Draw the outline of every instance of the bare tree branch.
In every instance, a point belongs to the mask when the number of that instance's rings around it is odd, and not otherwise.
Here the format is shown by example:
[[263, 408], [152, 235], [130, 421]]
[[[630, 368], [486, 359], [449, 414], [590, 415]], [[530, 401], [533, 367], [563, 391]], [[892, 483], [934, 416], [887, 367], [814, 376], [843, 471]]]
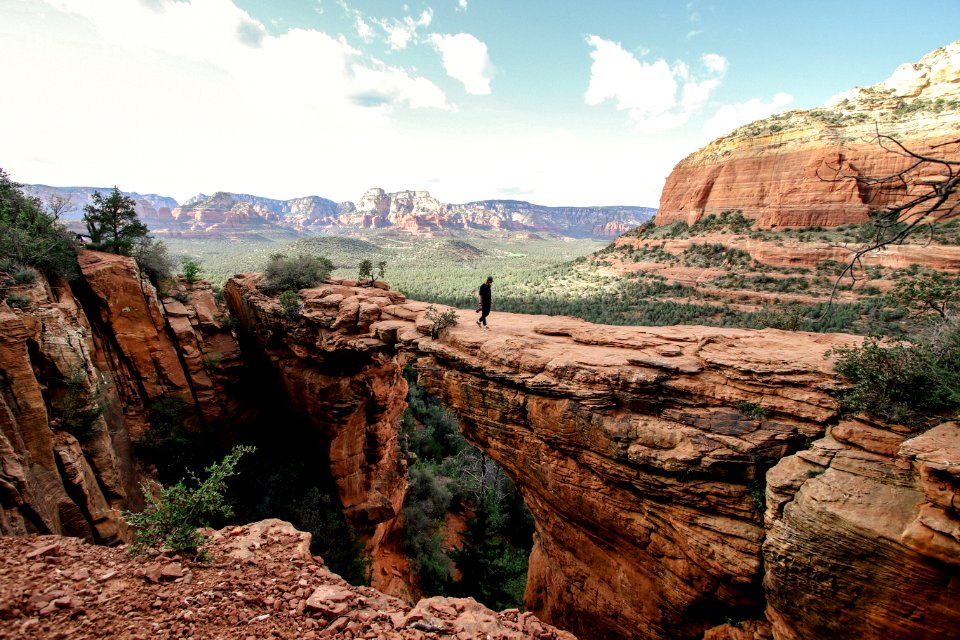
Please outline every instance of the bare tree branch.
[[828, 181], [856, 180], [859, 185], [868, 185], [872, 193], [870, 201], [882, 194], [887, 197], [901, 191], [907, 199], [897, 204], [871, 212], [872, 233], [863, 246], [856, 249], [835, 282], [830, 297], [830, 305], [834, 302], [841, 281], [847, 277], [856, 282], [856, 271], [863, 268], [863, 258], [869, 254], [891, 245], [901, 244], [922, 228], [928, 233], [928, 243], [932, 241], [936, 224], [958, 217], [960, 211], [960, 138], [930, 146], [930, 150], [943, 150], [943, 154], [919, 153], [909, 148], [894, 137], [878, 132], [874, 141], [885, 150], [911, 160], [906, 167], [892, 174], [879, 176], [866, 176], [846, 170], [843, 155], [836, 167], [827, 166], [835, 175], [831, 178], [818, 177]]

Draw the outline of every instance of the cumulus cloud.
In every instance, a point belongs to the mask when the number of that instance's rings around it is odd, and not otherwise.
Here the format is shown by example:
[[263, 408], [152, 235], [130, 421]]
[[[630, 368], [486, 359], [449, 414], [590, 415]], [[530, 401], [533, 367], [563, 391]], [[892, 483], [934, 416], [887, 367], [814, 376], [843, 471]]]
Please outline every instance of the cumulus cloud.
[[458, 11], [466, 11], [468, 4], [468, 0], [458, 0], [457, 12]]
[[429, 41], [440, 54], [444, 68], [448, 75], [462, 83], [468, 93], [478, 95], [487, 95], [491, 93], [491, 77], [493, 67], [488, 55], [487, 45], [471, 34], [463, 33], [456, 34], [432, 34]]
[[756, 120], [765, 118], [777, 112], [782, 110], [793, 102], [793, 96], [787, 93], [777, 93], [772, 100], [766, 102], [758, 98], [743, 102], [722, 106], [717, 111], [704, 125], [705, 132], [714, 138], [727, 133], [740, 126]]
[[614, 102], [618, 110], [626, 111], [633, 126], [640, 131], [659, 131], [683, 125], [706, 104], [726, 70], [726, 59], [717, 54], [707, 54], [700, 59], [708, 77], [699, 81], [685, 62], [679, 61], [671, 65], [661, 58], [651, 62], [644, 62], [615, 42], [591, 34], [586, 40], [593, 48], [590, 81], [584, 98], [587, 105], [598, 106], [609, 100]]

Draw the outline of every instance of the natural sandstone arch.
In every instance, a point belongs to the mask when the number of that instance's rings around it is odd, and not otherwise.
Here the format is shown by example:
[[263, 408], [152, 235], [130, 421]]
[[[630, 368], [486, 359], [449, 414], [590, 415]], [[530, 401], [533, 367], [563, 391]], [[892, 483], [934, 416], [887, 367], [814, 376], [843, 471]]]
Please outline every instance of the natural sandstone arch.
[[[779, 637], [825, 637], [823, 627], [789, 595], [792, 588], [816, 593], [817, 562], [803, 551], [830, 539], [852, 554], [869, 548], [877, 532], [860, 514], [884, 507], [884, 531], [929, 531], [918, 515], [933, 498], [921, 480], [924, 462], [897, 452], [910, 443], [906, 434], [839, 420], [837, 402], [830, 392], [838, 384], [825, 351], [858, 340], [853, 336], [693, 327], [599, 327], [575, 319], [501, 314], [497, 332], [477, 332], [463, 311], [460, 325], [434, 341], [422, 313], [427, 306], [387, 291], [333, 283], [300, 292], [304, 313], [294, 321], [281, 318], [276, 301], [258, 293], [254, 275], [234, 277], [225, 287], [232, 312], [295, 389], [328, 359], [354, 359], [372, 386], [388, 395], [404, 359], [413, 361], [422, 385], [457, 413], [467, 439], [496, 459], [514, 480], [538, 523], [525, 603], [541, 618], [586, 638], [696, 638], [727, 620], [770, 619]], [[926, 612], [925, 625], [948, 634], [960, 627], [960, 616], [948, 605], [957, 598], [960, 543], [939, 540], [935, 548], [922, 542], [924, 533], [892, 542], [873, 563], [893, 570], [906, 555], [931, 571], [928, 582], [949, 586], [898, 593], [895, 584], [884, 591], [902, 612], [877, 621], [866, 607], [832, 611], [831, 629], [841, 626], [876, 638], [908, 634], [913, 627], [904, 616], [912, 603]], [[385, 455], [352, 467], [362, 506], [384, 477], [396, 472]], [[872, 573], [834, 564], [828, 579], [837, 592], [862, 590]], [[846, 493], [892, 465], [904, 469], [892, 484], [876, 483], [851, 499]], [[830, 477], [838, 508], [825, 517], [815, 480]], [[769, 509], [759, 508], [765, 472], [776, 465], [767, 494]], [[786, 556], [791, 572], [769, 571], [764, 563], [783, 563]], [[955, 517], [945, 512], [932, 522], [947, 530]], [[960, 440], [956, 427], [947, 428], [947, 442]], [[375, 427], [348, 420], [348, 431]]]

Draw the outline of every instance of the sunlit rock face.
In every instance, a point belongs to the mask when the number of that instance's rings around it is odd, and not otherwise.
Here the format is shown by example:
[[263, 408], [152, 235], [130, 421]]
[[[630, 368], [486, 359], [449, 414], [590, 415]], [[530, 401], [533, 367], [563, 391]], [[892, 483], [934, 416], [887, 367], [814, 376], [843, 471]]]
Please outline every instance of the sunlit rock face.
[[130, 536], [119, 510], [140, 506], [138, 462], [131, 448], [151, 428], [146, 411], [151, 404], [164, 398], [175, 399], [183, 408], [183, 419], [192, 427], [226, 421], [237, 411], [238, 401], [228, 392], [241, 354], [230, 332], [221, 328], [222, 314], [214, 301], [209, 284], [177, 285], [179, 300], [161, 295], [141, 274], [133, 258], [86, 250], [79, 255], [80, 278], [74, 282], [48, 282], [40, 275], [34, 283], [17, 288], [31, 303], [21, 309], [0, 304], [0, 376], [6, 383], [0, 398], [4, 408], [0, 413], [0, 480], [3, 484], [0, 530], [8, 534], [59, 533], [105, 543], [119, 543]]
[[905, 186], [881, 189], [856, 177], [895, 175], [915, 162], [888, 140], [882, 145], [875, 142], [878, 133], [891, 136], [916, 153], [956, 156], [956, 147], [936, 147], [960, 136], [960, 41], [926, 55], [918, 63], [901, 66], [889, 79], [877, 85], [855, 89], [835, 97], [824, 108], [787, 112], [740, 127], [680, 161], [666, 181], [656, 220], [658, 225], [681, 221], [692, 224], [704, 216], [737, 209], [764, 228], [840, 225], [867, 221], [870, 212], [898, 203], [929, 187], [921, 184], [933, 175], [922, 172], [912, 176]]

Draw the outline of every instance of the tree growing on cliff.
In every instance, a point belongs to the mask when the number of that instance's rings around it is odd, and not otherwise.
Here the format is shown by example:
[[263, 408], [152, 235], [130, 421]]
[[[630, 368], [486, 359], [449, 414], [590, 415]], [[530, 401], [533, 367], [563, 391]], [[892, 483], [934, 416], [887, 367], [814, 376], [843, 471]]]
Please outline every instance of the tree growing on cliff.
[[94, 192], [91, 204], [85, 206], [83, 219], [89, 234], [91, 248], [129, 256], [137, 244], [148, 237], [148, 229], [137, 217], [134, 200], [122, 194], [116, 186], [108, 196], [104, 196], [98, 191]]
[[369, 278], [371, 285], [373, 282], [373, 267], [372, 262], [368, 259], [364, 259], [359, 263], [358, 270], [358, 279], [361, 283]]
[[72, 235], [59, 223], [59, 215], [63, 212], [62, 208], [45, 211], [38, 199], [24, 195], [21, 185], [11, 180], [6, 172], [0, 169], [0, 271], [13, 272], [24, 266], [37, 267], [49, 275], [72, 277], [78, 274], [76, 259], [77, 245]]

